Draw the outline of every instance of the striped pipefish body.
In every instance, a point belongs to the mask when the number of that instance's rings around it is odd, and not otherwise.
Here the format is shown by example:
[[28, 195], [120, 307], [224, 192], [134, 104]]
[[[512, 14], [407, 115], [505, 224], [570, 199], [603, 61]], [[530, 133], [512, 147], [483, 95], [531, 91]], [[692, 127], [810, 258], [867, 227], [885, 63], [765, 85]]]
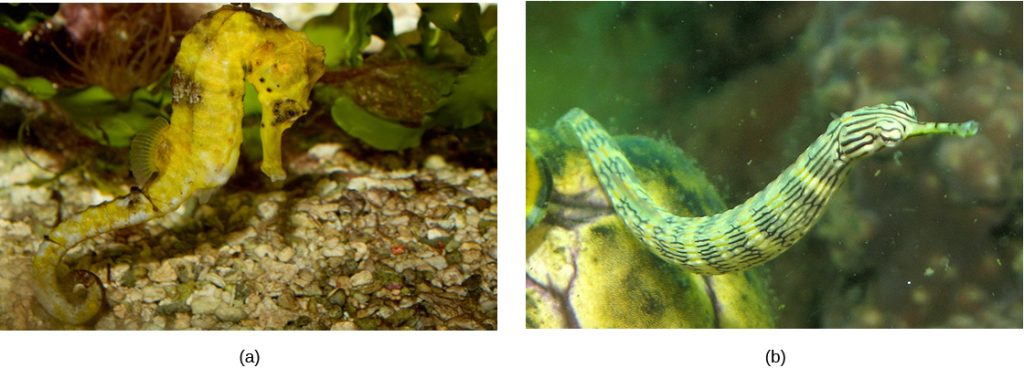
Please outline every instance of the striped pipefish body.
[[738, 206], [713, 215], [698, 217], [682, 217], [665, 210], [655, 202], [640, 183], [632, 166], [606, 131], [583, 110], [574, 109], [562, 117], [558, 124], [572, 129], [580, 140], [597, 176], [615, 211], [634, 236], [660, 257], [697, 274], [712, 275], [742, 271], [771, 260], [792, 246], [813, 226], [833, 193], [843, 182], [853, 163], [886, 147], [894, 147], [911, 137], [935, 134], [950, 134], [967, 137], [977, 134], [977, 122], [953, 123], [919, 122], [914, 109], [904, 102], [898, 101], [890, 105], [884, 104], [862, 108], [842, 114], [830, 123], [825, 133], [820, 136], [785, 170], [762, 190]]

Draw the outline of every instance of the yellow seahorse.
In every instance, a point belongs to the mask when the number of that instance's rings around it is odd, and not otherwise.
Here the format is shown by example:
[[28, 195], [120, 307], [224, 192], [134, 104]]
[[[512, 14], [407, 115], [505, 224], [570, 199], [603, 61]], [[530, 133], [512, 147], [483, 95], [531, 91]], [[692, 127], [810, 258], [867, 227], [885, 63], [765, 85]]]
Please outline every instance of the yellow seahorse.
[[173, 211], [194, 194], [199, 194], [223, 185], [235, 170], [242, 138], [242, 129], [244, 82], [248, 81], [256, 87], [262, 110], [261, 137], [263, 152], [262, 171], [275, 181], [286, 178], [281, 164], [280, 141], [282, 133], [309, 110], [308, 96], [313, 85], [324, 73], [324, 50], [309, 41], [302, 33], [289, 29], [282, 21], [270, 14], [246, 7], [229, 5], [204, 15], [185, 36], [175, 60], [172, 81], [172, 115], [169, 123], [159, 122], [132, 141], [131, 167], [138, 184], [129, 194], [87, 209], [58, 224], [39, 246], [32, 265], [35, 292], [38, 301], [50, 315], [66, 323], [82, 324], [96, 317], [104, 304], [103, 288], [98, 277], [85, 270], [69, 270], [61, 259], [69, 248], [88, 238], [117, 229], [138, 224]]

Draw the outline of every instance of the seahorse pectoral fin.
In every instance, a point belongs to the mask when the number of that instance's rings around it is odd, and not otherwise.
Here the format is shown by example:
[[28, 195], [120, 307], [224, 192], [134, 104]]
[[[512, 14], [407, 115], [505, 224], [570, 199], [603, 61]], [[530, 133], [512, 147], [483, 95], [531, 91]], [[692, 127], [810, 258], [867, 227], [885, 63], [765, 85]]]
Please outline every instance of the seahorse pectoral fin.
[[33, 279], [33, 287], [38, 301], [49, 314], [63, 322], [71, 324], [83, 324], [97, 316], [103, 306], [104, 300], [103, 290], [100, 281], [96, 275], [84, 270], [68, 271], [61, 261], [66, 249], [62, 246], [50, 240], [45, 240], [39, 247], [33, 261], [32, 273]]
[[269, 177], [274, 182], [286, 179], [286, 174], [282, 166], [281, 149], [281, 141], [283, 132], [293, 124], [294, 120], [288, 120], [276, 122], [272, 115], [264, 113], [260, 133], [262, 146], [263, 158], [261, 165], [261, 171]]
[[132, 139], [130, 149], [130, 167], [132, 174], [140, 188], [145, 186], [154, 174], [162, 170], [166, 167], [167, 154], [165, 134], [168, 130], [169, 124], [166, 119], [160, 118], [156, 118], [148, 128], [139, 133]]

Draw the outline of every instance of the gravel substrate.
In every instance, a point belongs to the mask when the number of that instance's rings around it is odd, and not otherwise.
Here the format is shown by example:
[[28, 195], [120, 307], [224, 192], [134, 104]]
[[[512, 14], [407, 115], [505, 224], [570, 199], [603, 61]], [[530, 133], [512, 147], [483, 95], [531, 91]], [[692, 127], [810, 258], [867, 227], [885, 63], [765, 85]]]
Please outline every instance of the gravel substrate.
[[[107, 307], [94, 324], [80, 327], [104, 329], [495, 329], [497, 313], [497, 169], [462, 168], [437, 155], [423, 155], [422, 161], [395, 165], [387, 162], [417, 155], [395, 155], [375, 163], [359, 162], [340, 143], [320, 143], [290, 156], [289, 181], [275, 189], [271, 184], [243, 185], [235, 179], [203, 204], [190, 204], [162, 218], [85, 241], [67, 253], [66, 263], [98, 274], [106, 289]], [[49, 317], [35, 301], [30, 286], [30, 264], [34, 250], [54, 222], [60, 207], [66, 215], [111, 198], [77, 170], [45, 183], [55, 175], [31, 163], [17, 144], [0, 141], [0, 329], [70, 329]], [[64, 160], [59, 154], [29, 147], [29, 155], [44, 166], [61, 166]]]

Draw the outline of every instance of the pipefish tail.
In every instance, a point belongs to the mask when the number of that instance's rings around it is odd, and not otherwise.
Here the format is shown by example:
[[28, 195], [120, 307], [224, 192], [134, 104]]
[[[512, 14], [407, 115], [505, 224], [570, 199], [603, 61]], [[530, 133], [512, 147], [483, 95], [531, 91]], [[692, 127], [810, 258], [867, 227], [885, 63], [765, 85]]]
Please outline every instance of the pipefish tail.
[[914, 109], [905, 102], [897, 101], [892, 104], [883, 104], [862, 108], [842, 114], [830, 123], [825, 133], [820, 136], [785, 170], [762, 190], [738, 206], [714, 215], [699, 217], [683, 217], [672, 214], [658, 205], [645, 190], [636, 176], [633, 168], [607, 132], [583, 110], [573, 109], [559, 120], [558, 125], [570, 127], [581, 141], [595, 172], [615, 211], [633, 235], [660, 257], [697, 274], [720, 274], [741, 271], [765, 263], [788, 249], [806, 234], [820, 216], [824, 207], [836, 190], [844, 181], [853, 163], [886, 147], [894, 147], [911, 137], [940, 134], [970, 137], [977, 133], [978, 125], [974, 120], [962, 123], [918, 122]]

